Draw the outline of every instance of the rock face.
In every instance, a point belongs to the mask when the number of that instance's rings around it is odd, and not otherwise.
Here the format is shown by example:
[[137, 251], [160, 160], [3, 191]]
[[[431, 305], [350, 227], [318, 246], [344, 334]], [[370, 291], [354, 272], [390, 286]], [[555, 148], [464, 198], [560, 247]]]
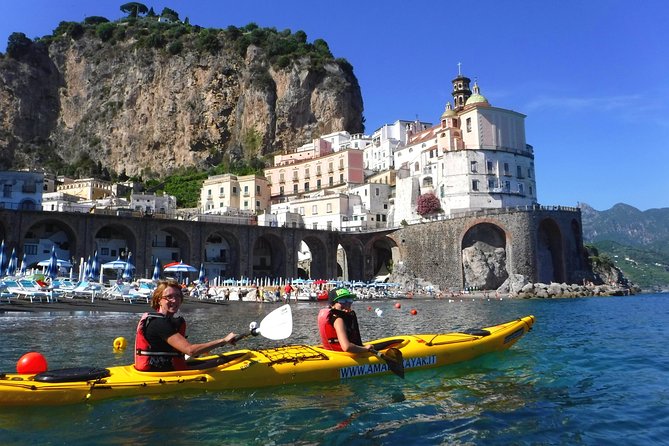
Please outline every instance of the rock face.
[[470, 287], [488, 290], [497, 288], [507, 279], [508, 275], [506, 268], [506, 251], [502, 248], [496, 248], [478, 240], [473, 245], [462, 250], [463, 269], [466, 284]]
[[79, 40], [59, 39], [46, 44], [34, 43], [19, 59], [0, 55], [0, 169], [5, 169], [89, 159], [119, 173], [136, 174], [163, 174], [182, 166], [208, 167], [219, 163], [227, 154], [233, 158], [247, 157], [296, 148], [321, 135], [340, 130], [358, 133], [363, 131], [362, 117], [363, 105], [359, 85], [348, 64], [333, 59], [315, 67], [305, 58], [293, 60], [282, 69], [271, 64], [263, 49], [250, 44], [244, 57], [224, 45], [216, 54], [191, 50], [187, 46], [177, 55], [151, 48], [137, 47], [132, 39], [110, 43], [88, 36]]

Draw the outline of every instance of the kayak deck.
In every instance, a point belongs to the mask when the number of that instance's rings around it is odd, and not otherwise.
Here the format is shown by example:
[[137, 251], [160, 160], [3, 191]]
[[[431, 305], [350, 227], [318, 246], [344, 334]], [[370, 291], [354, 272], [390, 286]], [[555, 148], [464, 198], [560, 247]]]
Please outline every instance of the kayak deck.
[[[343, 380], [364, 376], [391, 373], [385, 361], [371, 354], [360, 355], [326, 350], [319, 346], [290, 345], [274, 348], [254, 350], [240, 350], [189, 361], [189, 370], [169, 372], [139, 372], [131, 365], [109, 367], [105, 369], [61, 369], [37, 375], [21, 374], [0, 374], [0, 406], [29, 405], [54, 405], [78, 403], [120, 397], [161, 394], [191, 390], [224, 390]], [[502, 324], [468, 332], [395, 336], [381, 339], [371, 342], [379, 352], [391, 347], [401, 350], [403, 365], [406, 370], [439, 367], [472, 359], [487, 353], [508, 349], [530, 330], [535, 320], [532, 315]], [[68, 373], [75, 377], [68, 381]]]

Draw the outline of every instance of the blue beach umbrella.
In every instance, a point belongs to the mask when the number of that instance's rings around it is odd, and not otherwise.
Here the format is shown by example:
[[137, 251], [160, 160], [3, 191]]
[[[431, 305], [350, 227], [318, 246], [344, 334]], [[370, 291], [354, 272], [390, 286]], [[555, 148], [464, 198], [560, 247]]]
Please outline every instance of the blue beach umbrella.
[[5, 264], [7, 261], [5, 251], [5, 242], [3, 238], [1, 245], [0, 243], [0, 277], [4, 276], [5, 270]]
[[159, 258], [156, 258], [152, 277], [152, 280], [156, 281], [160, 280], [161, 266], [161, 264]]
[[24, 251], [21, 264], [19, 271], [19, 275], [24, 276], [25, 276], [27, 272], [27, 268], [26, 255]]
[[130, 253], [129, 252], [126, 262], [125, 269], [124, 267], [122, 278], [127, 281], [130, 281], [133, 277], [133, 272], [135, 268], [131, 261], [132, 254]]
[[99, 276], [101, 267], [97, 251], [95, 251], [91, 263], [91, 267], [89, 272], [90, 278], [90, 279], [94, 281], [97, 280], [98, 276]]
[[49, 262], [47, 269], [46, 275], [53, 280], [57, 278], [59, 269], [58, 262], [58, 261], [55, 250], [55, 246], [52, 246], [51, 256]]
[[201, 284], [204, 283], [206, 277], [206, 273], [205, 268], [203, 263], [201, 263], [198, 279], [198, 280]]
[[14, 276], [16, 272], [18, 265], [18, 258], [16, 254], [15, 249], [12, 249], [12, 253], [11, 253], [6, 273], [9, 276]]

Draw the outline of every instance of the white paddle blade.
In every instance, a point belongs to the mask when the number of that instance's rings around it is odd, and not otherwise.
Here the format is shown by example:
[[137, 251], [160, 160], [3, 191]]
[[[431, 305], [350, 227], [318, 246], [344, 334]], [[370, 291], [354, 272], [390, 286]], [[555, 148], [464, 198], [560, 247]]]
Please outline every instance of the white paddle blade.
[[290, 305], [286, 304], [269, 313], [260, 323], [259, 327], [256, 331], [264, 337], [273, 340], [280, 340], [288, 338], [292, 333], [292, 313]]

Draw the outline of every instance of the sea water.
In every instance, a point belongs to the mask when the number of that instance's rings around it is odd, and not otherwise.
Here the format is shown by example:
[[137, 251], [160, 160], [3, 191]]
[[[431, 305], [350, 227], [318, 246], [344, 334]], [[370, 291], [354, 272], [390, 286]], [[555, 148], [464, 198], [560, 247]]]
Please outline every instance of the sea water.
[[[626, 297], [530, 300], [466, 299], [419, 299], [396, 301], [359, 301], [354, 304], [365, 340], [397, 334], [444, 332], [491, 325], [531, 314], [537, 317], [535, 328], [510, 349], [450, 367], [407, 373], [404, 381], [393, 375], [311, 385], [131, 398], [54, 408], [0, 408], [0, 445], [179, 444], [218, 445], [261, 444], [431, 445], [435, 444], [492, 445], [529, 444], [599, 445], [614, 444], [634, 445], [669, 444], [669, 295], [650, 294]], [[132, 347], [120, 355], [112, 350], [113, 340], [120, 335], [132, 340], [138, 314], [81, 312], [21, 314], [0, 312], [1, 334], [0, 371], [14, 371], [17, 359], [28, 350], [45, 353], [50, 369], [86, 365], [119, 365], [132, 362]], [[192, 343], [226, 335], [229, 331], [244, 332], [252, 320], [259, 320], [277, 305], [242, 302], [231, 302], [185, 311]], [[316, 316], [322, 303], [293, 303], [294, 330], [290, 343], [318, 343]], [[269, 347], [277, 343], [257, 337], [244, 339], [242, 347]]]

